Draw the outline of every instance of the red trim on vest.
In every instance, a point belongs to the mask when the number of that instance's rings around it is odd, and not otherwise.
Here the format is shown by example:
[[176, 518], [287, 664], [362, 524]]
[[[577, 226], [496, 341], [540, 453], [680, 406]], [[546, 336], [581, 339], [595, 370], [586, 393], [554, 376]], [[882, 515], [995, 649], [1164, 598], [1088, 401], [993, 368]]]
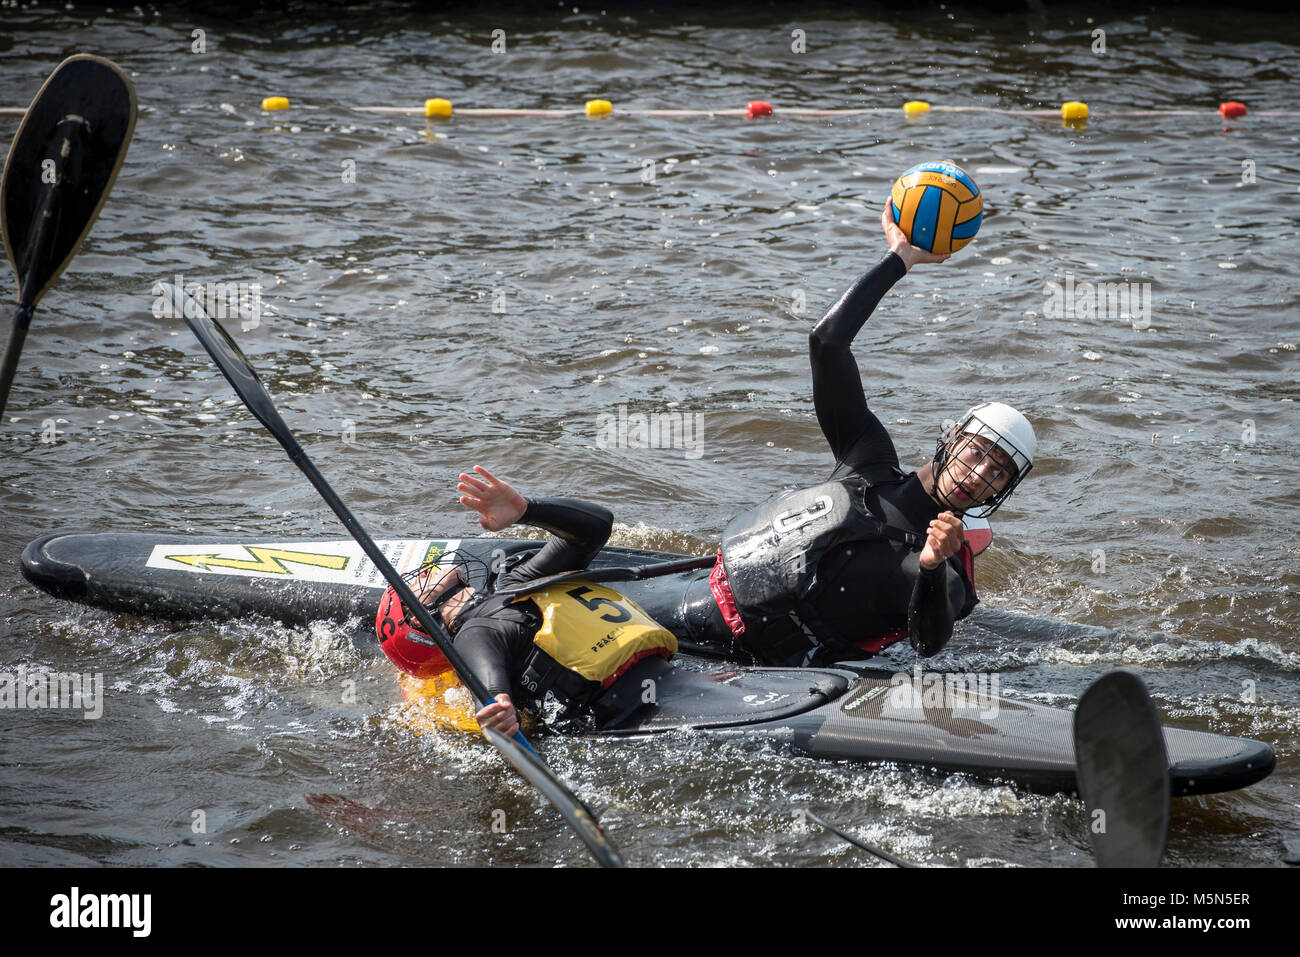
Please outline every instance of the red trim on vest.
[[976, 555], [982, 552], [991, 544], [992, 538], [992, 533], [990, 528], [982, 528], [968, 529], [965, 532], [965, 540], [963, 544], [970, 544], [972, 551], [972, 555]]
[[645, 658], [657, 655], [666, 660], [670, 660], [670, 653], [665, 649], [645, 649], [632, 656], [611, 675], [602, 682], [602, 688], [608, 688], [620, 678], [634, 665]]
[[737, 608], [733, 593], [730, 587], [723, 562], [720, 548], [709, 579], [710, 589], [721, 612], [734, 637], [739, 637], [744, 633], [745, 627]]
[[903, 627], [854, 643], [856, 647], [873, 654], [877, 653], [886, 647], [908, 637], [909, 631], [908, 627]]
[[[971, 543], [964, 541], [961, 548], [959, 555], [968, 578], [974, 592], [974, 554]], [[991, 533], [989, 537], [991, 540]]]

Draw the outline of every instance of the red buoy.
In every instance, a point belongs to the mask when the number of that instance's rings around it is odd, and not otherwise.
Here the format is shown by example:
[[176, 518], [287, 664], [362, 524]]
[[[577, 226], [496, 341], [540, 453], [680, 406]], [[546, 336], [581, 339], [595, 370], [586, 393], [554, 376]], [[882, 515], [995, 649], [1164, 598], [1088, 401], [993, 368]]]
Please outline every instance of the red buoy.
[[1247, 110], [1246, 106], [1242, 103], [1234, 101], [1228, 101], [1220, 104], [1219, 111], [1224, 118], [1234, 118], [1246, 115]]
[[771, 116], [773, 112], [772, 106], [769, 102], [763, 101], [752, 101], [746, 104], [746, 112], [747, 118], [751, 119], [764, 116]]

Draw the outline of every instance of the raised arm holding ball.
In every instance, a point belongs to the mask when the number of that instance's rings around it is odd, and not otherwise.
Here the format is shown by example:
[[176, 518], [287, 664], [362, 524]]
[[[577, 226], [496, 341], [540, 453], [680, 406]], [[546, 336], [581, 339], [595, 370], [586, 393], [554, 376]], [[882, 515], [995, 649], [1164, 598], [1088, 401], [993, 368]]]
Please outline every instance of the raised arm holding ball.
[[[719, 614], [690, 640], [773, 665], [815, 665], [864, 657], [906, 637], [921, 656], [936, 655], [950, 639], [954, 621], [968, 615], [978, 601], [973, 584], [973, 553], [964, 536], [962, 516], [970, 510], [988, 516], [1029, 473], [1036, 447], [1033, 429], [1021, 413], [999, 402], [973, 406], [938, 444], [933, 460], [917, 473], [904, 474], [889, 432], [869, 409], [851, 344], [885, 293], [916, 264], [943, 262], [973, 236], [982, 214], [982, 197], [970, 176], [951, 163], [918, 166], [901, 177], [881, 218], [890, 252], [882, 262], [851, 285], [812, 329], [810, 340], [814, 407], [837, 463], [828, 482], [787, 494], [737, 517], [728, 527], [709, 584]], [[923, 235], [926, 249], [912, 241]]]

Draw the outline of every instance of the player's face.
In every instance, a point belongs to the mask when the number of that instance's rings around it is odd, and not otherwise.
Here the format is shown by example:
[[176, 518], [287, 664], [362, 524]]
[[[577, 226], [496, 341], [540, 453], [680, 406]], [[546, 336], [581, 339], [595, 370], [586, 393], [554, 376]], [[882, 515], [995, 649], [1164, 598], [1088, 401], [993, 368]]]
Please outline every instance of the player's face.
[[997, 495], [1016, 477], [1016, 468], [1009, 455], [991, 441], [981, 436], [961, 434], [954, 439], [947, 464], [938, 480], [940, 490], [948, 501], [961, 510], [975, 507]]

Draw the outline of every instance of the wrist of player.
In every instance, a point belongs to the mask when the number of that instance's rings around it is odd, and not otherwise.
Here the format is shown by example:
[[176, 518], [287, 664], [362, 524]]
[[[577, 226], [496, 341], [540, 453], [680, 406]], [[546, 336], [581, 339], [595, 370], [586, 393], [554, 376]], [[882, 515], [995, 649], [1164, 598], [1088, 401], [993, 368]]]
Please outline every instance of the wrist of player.
[[899, 242], [891, 245], [890, 251], [894, 254], [898, 256], [905, 266], [905, 270], [909, 271], [919, 260], [917, 255], [918, 250], [908, 242]]

